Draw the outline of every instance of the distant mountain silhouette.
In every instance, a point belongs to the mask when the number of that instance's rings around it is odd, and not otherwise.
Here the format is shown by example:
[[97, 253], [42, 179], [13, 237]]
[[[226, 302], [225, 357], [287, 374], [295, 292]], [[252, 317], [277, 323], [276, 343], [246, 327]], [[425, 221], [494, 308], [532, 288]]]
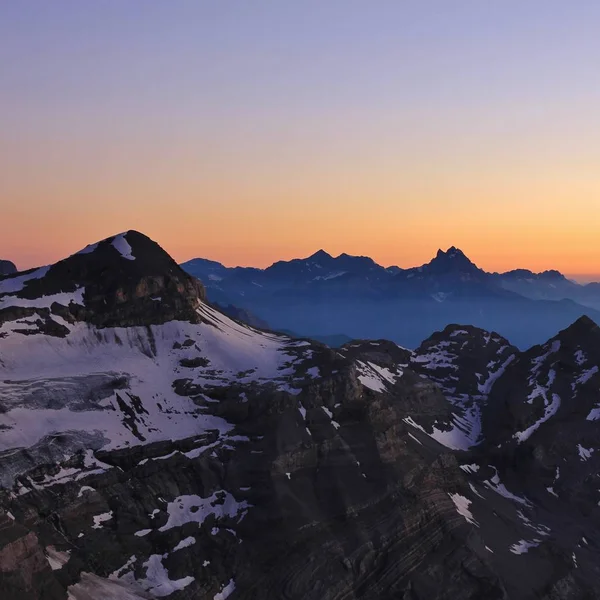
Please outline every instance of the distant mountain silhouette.
[[584, 314], [600, 319], [600, 284], [580, 285], [569, 280], [556, 270], [536, 274], [523, 269], [500, 273], [486, 272], [469, 259], [462, 250], [453, 246], [444, 251], [440, 249], [430, 262], [415, 268], [383, 267], [368, 257], [341, 254], [335, 257], [321, 249], [309, 257], [277, 262], [265, 269], [237, 267], [228, 268], [217, 262], [197, 258], [182, 264], [182, 268], [205, 283], [209, 299], [223, 305], [231, 304], [249, 311], [277, 330], [291, 330], [301, 335], [322, 336], [344, 334], [353, 338], [389, 338], [408, 347], [414, 347], [425, 337], [451, 323], [463, 322], [498, 331], [522, 348], [542, 341]]
[[18, 271], [14, 263], [10, 261], [6, 260], [0, 260], [0, 276], [12, 274]]

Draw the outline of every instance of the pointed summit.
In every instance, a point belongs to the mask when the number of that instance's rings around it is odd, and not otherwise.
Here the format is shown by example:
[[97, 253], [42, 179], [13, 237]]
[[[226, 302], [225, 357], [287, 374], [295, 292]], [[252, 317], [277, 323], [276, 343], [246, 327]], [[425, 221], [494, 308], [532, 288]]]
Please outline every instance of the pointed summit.
[[590, 334], [596, 335], [600, 335], [600, 328], [591, 318], [584, 314], [568, 327], [561, 331], [558, 335], [558, 337], [567, 337], [576, 339]]
[[307, 260], [318, 262], [320, 261], [332, 259], [333, 257], [323, 249], [320, 249], [312, 255], [307, 258]]
[[26, 276], [4, 279], [0, 291], [1, 304], [13, 307], [51, 308], [55, 305], [61, 306], [60, 312], [67, 320], [86, 321], [99, 327], [147, 325], [161, 323], [174, 319], [197, 320], [195, 309], [205, 297], [204, 288], [200, 282], [186, 273], [158, 244], [143, 234], [130, 230], [89, 245], [78, 252], [50, 266], [28, 272]]
[[452, 246], [445, 252], [439, 248], [437, 253], [436, 258], [442, 258], [444, 257], [450, 259], [466, 259], [468, 260], [466, 256], [463, 251], [458, 248], [454, 246]]
[[446, 251], [439, 249], [435, 258], [425, 267], [432, 273], [438, 274], [454, 272], [467, 273], [477, 273], [482, 272], [459, 248], [452, 246]]

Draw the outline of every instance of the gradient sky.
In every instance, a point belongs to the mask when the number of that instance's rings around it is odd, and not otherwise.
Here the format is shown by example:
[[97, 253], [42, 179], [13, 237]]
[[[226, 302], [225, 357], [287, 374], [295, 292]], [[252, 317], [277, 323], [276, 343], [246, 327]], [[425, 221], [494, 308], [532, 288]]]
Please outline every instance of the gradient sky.
[[321, 247], [331, 252], [370, 255], [382, 264], [415, 265], [430, 259], [438, 247], [459, 246], [480, 266], [490, 270], [556, 268], [570, 275], [600, 275], [600, 3], [591, 1], [337, 0], [171, 0], [18, 0], [0, 2], [0, 257], [14, 260], [22, 268], [52, 262], [93, 241], [132, 227], [149, 234], [180, 261], [199, 255], [232, 264], [264, 266], [278, 259], [308, 255]]

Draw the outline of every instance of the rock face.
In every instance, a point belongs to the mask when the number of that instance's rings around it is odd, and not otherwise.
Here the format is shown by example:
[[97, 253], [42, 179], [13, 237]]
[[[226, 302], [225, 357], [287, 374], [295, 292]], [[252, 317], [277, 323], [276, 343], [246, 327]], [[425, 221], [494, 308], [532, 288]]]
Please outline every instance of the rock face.
[[[467, 326], [447, 327], [411, 351], [384, 340], [356, 340], [334, 350], [321, 344], [261, 331], [233, 320], [206, 302], [202, 285], [181, 271], [159, 247], [139, 233], [127, 232], [95, 244], [56, 265], [0, 280], [0, 496], [0, 588], [3, 600], [207, 599], [380, 600], [578, 599], [599, 597], [597, 463], [598, 328], [589, 320], [580, 321], [543, 346], [522, 354], [499, 335]], [[551, 410], [553, 393], [562, 396], [559, 410]], [[517, 435], [537, 425], [527, 437]]]
[[[0, 281], [0, 323], [23, 317], [31, 322], [35, 315], [47, 326], [50, 321], [63, 326], [65, 322], [87, 322], [100, 328], [142, 326], [167, 322], [177, 317], [192, 321], [199, 319], [196, 310], [205, 296], [203, 284], [184, 272], [157, 244], [138, 232], [130, 231], [88, 246], [79, 252], [53, 265], [20, 273]], [[58, 329], [58, 335], [66, 333], [64, 329]]]
[[9, 275], [17, 272], [17, 268], [16, 268], [15, 264], [10, 261], [6, 260], [0, 260], [0, 276], [7, 275]]

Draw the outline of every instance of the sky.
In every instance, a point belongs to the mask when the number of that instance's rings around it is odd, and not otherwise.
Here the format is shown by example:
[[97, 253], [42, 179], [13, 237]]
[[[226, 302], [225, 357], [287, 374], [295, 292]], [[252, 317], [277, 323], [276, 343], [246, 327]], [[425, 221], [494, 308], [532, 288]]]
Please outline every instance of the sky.
[[0, 258], [12, 259], [21, 269], [53, 262], [96, 240], [127, 229], [137, 229], [152, 237], [180, 262], [198, 255], [232, 265], [266, 266], [276, 260], [311, 255], [316, 249], [370, 256], [381, 264], [408, 267], [428, 261], [437, 249], [457, 245], [480, 266], [496, 272], [521, 267], [537, 271], [553, 268], [580, 279], [600, 278], [600, 35], [600, 3], [591, 1], [369, 0], [252, 0], [101, 0], [21, 0], [0, 3]]

